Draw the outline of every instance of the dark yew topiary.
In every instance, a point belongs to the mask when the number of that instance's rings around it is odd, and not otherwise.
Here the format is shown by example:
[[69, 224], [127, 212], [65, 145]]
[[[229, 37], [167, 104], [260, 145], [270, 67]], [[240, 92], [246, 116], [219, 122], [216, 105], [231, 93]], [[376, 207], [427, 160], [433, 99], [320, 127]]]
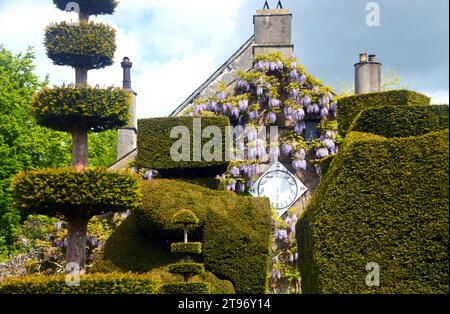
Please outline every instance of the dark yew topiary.
[[67, 65], [75, 68], [75, 86], [67, 86], [51, 89], [46, 88], [34, 97], [32, 109], [39, 123], [50, 128], [71, 132], [73, 145], [72, 158], [73, 169], [50, 170], [18, 174], [13, 183], [16, 206], [23, 210], [63, 217], [68, 220], [69, 228], [67, 251], [67, 262], [77, 263], [83, 271], [85, 266], [86, 234], [87, 223], [92, 216], [110, 211], [122, 211], [135, 208], [139, 200], [137, 190], [137, 180], [128, 174], [119, 174], [109, 173], [106, 169], [86, 170], [88, 163], [88, 132], [99, 132], [120, 127], [127, 123], [130, 100], [125, 91], [112, 88], [104, 89], [87, 87], [87, 70], [102, 68], [111, 64], [116, 50], [115, 37], [115, 30], [107, 25], [88, 22], [90, 14], [112, 14], [118, 2], [113, 0], [54, 1], [56, 6], [61, 9], [79, 11], [79, 23], [62, 23], [50, 25], [46, 30], [45, 44], [49, 57], [58, 65]]
[[90, 15], [96, 15], [113, 14], [119, 2], [120, 1], [114, 0], [75, 0], [77, 1], [69, 0], [53, 0], [53, 2], [59, 10], [72, 10], [73, 6], [70, 4], [76, 2], [79, 6], [80, 12], [80, 19], [88, 19]]
[[34, 96], [31, 108], [32, 112], [39, 124], [56, 130], [70, 132], [76, 129], [84, 131], [96, 132], [100, 132], [121, 127], [126, 125], [129, 119], [128, 108], [129, 110], [130, 97], [128, 92], [120, 88], [115, 88], [111, 87], [106, 89], [95, 88], [87, 86], [77, 87], [71, 85], [61, 87], [47, 88]]
[[70, 66], [74, 68], [80, 68], [88, 70], [104, 68], [113, 64], [113, 60], [116, 49], [115, 37], [116, 31], [111, 27], [105, 24], [89, 22], [91, 23], [82, 22], [77, 24], [70, 24], [66, 22], [62, 22], [49, 25], [46, 29], [44, 44], [46, 48], [48, 57], [57, 65]]
[[85, 259], [86, 236], [88, 222], [93, 216], [111, 212], [121, 212], [139, 207], [140, 195], [138, 191], [138, 177], [124, 173], [116, 173], [103, 169], [88, 169], [78, 173], [75, 169], [53, 169], [36, 171], [22, 172], [15, 176], [12, 183], [12, 193], [15, 207], [27, 214], [34, 213], [52, 216], [57, 216], [67, 220], [69, 232], [68, 237], [67, 258], [69, 262], [74, 262], [84, 265]]

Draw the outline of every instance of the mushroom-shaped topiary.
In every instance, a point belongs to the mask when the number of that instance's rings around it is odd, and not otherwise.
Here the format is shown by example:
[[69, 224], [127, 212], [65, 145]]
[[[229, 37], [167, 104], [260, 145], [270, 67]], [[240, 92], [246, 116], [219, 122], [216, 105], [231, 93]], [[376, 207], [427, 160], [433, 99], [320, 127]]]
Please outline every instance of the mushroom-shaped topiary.
[[77, 1], [69, 0], [52, 0], [58, 9], [68, 11], [76, 10], [73, 4], [75, 3], [78, 5], [80, 12], [79, 11], [80, 19], [83, 20], [88, 19], [90, 15], [96, 15], [113, 14], [119, 2], [120, 1], [114, 0], [75, 0]]
[[184, 231], [184, 243], [188, 243], [188, 233], [189, 227], [193, 227], [199, 224], [199, 220], [195, 213], [190, 210], [186, 209], [182, 209], [174, 215], [172, 222], [175, 224], [179, 225], [183, 225]]

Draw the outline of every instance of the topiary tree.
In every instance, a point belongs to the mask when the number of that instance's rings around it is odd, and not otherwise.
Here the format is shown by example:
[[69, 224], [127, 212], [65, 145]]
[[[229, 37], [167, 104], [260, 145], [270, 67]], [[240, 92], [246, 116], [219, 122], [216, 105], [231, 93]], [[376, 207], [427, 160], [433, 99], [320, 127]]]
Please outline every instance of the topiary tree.
[[195, 214], [190, 210], [184, 209], [182, 209], [174, 215], [172, 222], [176, 225], [183, 225], [184, 235], [184, 243], [188, 243], [188, 233], [189, 227], [193, 227], [199, 224], [199, 220]]
[[169, 271], [170, 273], [182, 275], [185, 281], [181, 283], [170, 283], [163, 285], [162, 290], [164, 293], [173, 294], [185, 294], [208, 293], [209, 289], [206, 283], [189, 283], [189, 278], [193, 276], [205, 273], [205, 269], [203, 263], [196, 263], [191, 260], [190, 255], [194, 255], [201, 254], [202, 250], [202, 244], [199, 242], [188, 242], [188, 231], [189, 227], [198, 225], [199, 221], [198, 217], [190, 210], [182, 209], [174, 215], [172, 222], [176, 225], [182, 225], [184, 232], [184, 242], [180, 243], [172, 243], [171, 248], [172, 253], [183, 255], [184, 259], [178, 263], [168, 265]]
[[[87, 169], [88, 161], [88, 133], [116, 129], [126, 125], [129, 119], [128, 110], [132, 99], [127, 91], [112, 87], [104, 89], [98, 87], [90, 87], [87, 83], [88, 70], [103, 68], [112, 64], [116, 48], [115, 39], [115, 30], [107, 25], [89, 22], [89, 15], [106, 14], [113, 14], [118, 2], [114, 0], [78, 0], [79, 12], [79, 23], [58, 23], [47, 26], [44, 43], [49, 58], [57, 65], [72, 66], [75, 70], [75, 84], [60, 87], [46, 88], [34, 95], [31, 110], [36, 119], [41, 125], [57, 130], [71, 133], [73, 138], [72, 161], [73, 169], [63, 169], [26, 172], [17, 175], [13, 181], [12, 188], [16, 206], [21, 210], [61, 217], [67, 220], [69, 230], [66, 256], [67, 262], [77, 263], [83, 270], [85, 266], [87, 224], [91, 217], [111, 211], [123, 211], [137, 207], [139, 197], [136, 178], [127, 173], [112, 173], [104, 169]], [[58, 9], [64, 10], [73, 5], [71, 1], [53, 0]]]

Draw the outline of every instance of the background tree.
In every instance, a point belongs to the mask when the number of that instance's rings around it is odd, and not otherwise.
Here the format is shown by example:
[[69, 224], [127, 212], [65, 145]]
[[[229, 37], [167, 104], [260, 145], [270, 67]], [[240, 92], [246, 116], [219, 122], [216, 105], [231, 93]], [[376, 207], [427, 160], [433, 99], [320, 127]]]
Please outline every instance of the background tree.
[[[112, 64], [116, 46], [114, 29], [105, 24], [89, 22], [89, 15], [112, 14], [118, 2], [113, 0], [78, 1], [80, 8], [80, 21], [76, 23], [55, 23], [47, 27], [44, 41], [48, 56], [57, 65], [72, 66], [75, 70], [75, 84], [43, 89], [33, 96], [31, 111], [40, 125], [59, 131], [67, 132], [72, 135], [72, 169], [63, 169], [26, 172], [18, 174], [13, 181], [12, 187], [16, 207], [26, 212], [31, 212], [64, 218], [68, 223], [68, 243], [66, 251], [66, 261], [78, 264], [82, 270], [85, 266], [87, 225], [91, 217], [113, 211], [122, 211], [135, 208], [139, 201], [136, 178], [128, 174], [113, 173], [103, 169], [87, 169], [88, 161], [88, 133], [98, 133], [127, 125], [129, 117], [130, 96], [128, 92], [119, 88], [108, 88], [90, 87], [87, 83], [88, 70], [100, 69]], [[64, 10], [71, 1], [53, 0], [57, 7]]]

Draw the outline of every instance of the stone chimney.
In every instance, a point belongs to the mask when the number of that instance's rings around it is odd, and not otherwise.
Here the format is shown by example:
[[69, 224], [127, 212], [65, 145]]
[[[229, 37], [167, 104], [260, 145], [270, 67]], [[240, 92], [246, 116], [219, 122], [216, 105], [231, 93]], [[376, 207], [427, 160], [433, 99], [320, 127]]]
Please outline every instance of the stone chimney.
[[283, 53], [288, 58], [292, 57], [294, 47], [292, 39], [292, 15], [287, 9], [283, 9], [280, 4], [276, 9], [269, 9], [267, 4], [263, 10], [257, 10], [254, 19], [254, 32], [255, 40], [253, 54], [254, 52], [254, 57], [258, 55], [279, 52]]
[[381, 89], [381, 76], [382, 78], [381, 70], [382, 64], [376, 61], [376, 55], [369, 55], [368, 58], [366, 53], [361, 53], [359, 62], [355, 64], [355, 93], [356, 95], [368, 93], [379, 92]]
[[131, 105], [129, 110], [130, 118], [128, 125], [118, 130], [118, 135], [117, 158], [118, 160], [122, 158], [129, 153], [134, 150], [137, 146], [137, 127], [136, 104], [136, 98], [137, 94], [132, 90], [131, 83], [131, 68], [133, 64], [128, 57], [125, 57], [121, 65], [123, 69], [123, 89], [127, 90], [131, 95], [132, 100]]

